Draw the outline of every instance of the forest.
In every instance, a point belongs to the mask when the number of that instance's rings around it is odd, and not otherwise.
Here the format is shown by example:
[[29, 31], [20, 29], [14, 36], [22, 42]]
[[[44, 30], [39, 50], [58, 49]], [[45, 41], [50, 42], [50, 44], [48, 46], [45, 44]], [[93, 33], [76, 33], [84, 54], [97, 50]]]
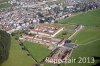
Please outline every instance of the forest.
[[11, 43], [11, 38], [9, 34], [4, 31], [0, 30], [0, 64], [7, 60], [9, 55], [9, 51]]

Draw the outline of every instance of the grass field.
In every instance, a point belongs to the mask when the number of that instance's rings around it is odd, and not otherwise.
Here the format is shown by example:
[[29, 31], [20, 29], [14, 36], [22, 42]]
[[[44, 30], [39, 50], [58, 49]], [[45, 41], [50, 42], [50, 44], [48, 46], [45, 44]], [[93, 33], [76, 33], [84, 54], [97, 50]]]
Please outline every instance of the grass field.
[[60, 39], [67, 38], [68, 38], [67, 34], [68, 36], [68, 32], [67, 31], [63, 31], [56, 35], [56, 38], [62, 38]]
[[[100, 40], [99, 40], [97, 41], [96, 41], [87, 45], [81, 45], [76, 48], [72, 54], [71, 58], [74, 57], [72, 58], [78, 59], [78, 57], [87, 57], [85, 58], [90, 57], [91, 58], [93, 56], [100, 57], [100, 50], [99, 52], [100, 48]], [[95, 60], [95, 63], [86, 63], [88, 62], [84, 63], [78, 63], [79, 60], [77, 60], [76, 63], [62, 64], [62, 66], [90, 66], [94, 65], [98, 62], [100, 62], [100, 60]]]
[[46, 47], [37, 43], [25, 42], [24, 45], [28, 50], [35, 60], [39, 63], [47, 56], [51, 53], [51, 50], [50, 50]]
[[70, 18], [66, 20], [67, 19], [61, 20], [62, 21], [58, 23], [67, 24], [81, 24], [85, 26], [85, 28], [75, 36], [71, 39], [78, 44], [87, 44], [87, 43], [95, 40], [100, 39], [99, 35], [100, 37], [100, 9], [96, 9], [98, 10], [91, 11], [84, 13], [78, 15]]
[[75, 37], [74, 36], [72, 40], [77, 44], [87, 44], [93, 41], [100, 39], [100, 27], [85, 27], [82, 31], [81, 29], [81, 33], [80, 31]]
[[59, 38], [61, 39], [70, 37], [70, 35], [71, 35], [76, 31], [74, 30], [76, 27], [76, 25], [72, 25], [64, 24], [54, 24], [54, 26], [58, 26], [65, 27], [64, 30], [59, 33], [54, 37]]
[[6, 8], [13, 6], [9, 3], [0, 3], [0, 9], [5, 8]]
[[35, 65], [35, 61], [29, 56], [27, 56], [28, 53], [27, 52], [22, 50], [20, 46], [18, 41], [14, 39], [16, 38], [14, 37], [12, 37], [12, 41], [10, 50], [10, 54], [8, 60], [3, 63], [2, 66], [32, 66], [33, 65], [33, 61]]
[[59, 22], [63, 24], [81, 24], [89, 26], [100, 26], [100, 9], [96, 9], [98, 10], [91, 11], [84, 13], [78, 15], [70, 18], [69, 19], [65, 19], [60, 21]]
[[[73, 52], [71, 56], [71, 59], [73, 57], [77, 59], [79, 57], [90, 57], [95, 56], [100, 57], [100, 50], [99, 52], [100, 48], [99, 49], [100, 45], [100, 9], [97, 10], [91, 11], [90, 11], [86, 13], [80, 14], [76, 16], [70, 18], [66, 20], [65, 18], [65, 20], [61, 20], [61, 22], [59, 23], [66, 24], [81, 24], [85, 26], [84, 29], [80, 30], [82, 31], [80, 32], [75, 36], [71, 39], [74, 41], [76, 41], [76, 44], [80, 45], [73, 51]], [[100, 60], [95, 60], [95, 63], [94, 64], [84, 63], [80, 64], [76, 62], [77, 63], [66, 64], [62, 64], [62, 66], [90, 66], [95, 64], [99, 61], [100, 63]]]

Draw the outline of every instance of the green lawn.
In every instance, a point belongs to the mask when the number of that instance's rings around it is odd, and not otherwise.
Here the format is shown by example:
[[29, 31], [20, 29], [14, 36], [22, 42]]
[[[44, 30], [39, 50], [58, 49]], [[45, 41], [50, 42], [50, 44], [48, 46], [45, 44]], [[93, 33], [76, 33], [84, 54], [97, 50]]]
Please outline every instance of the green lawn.
[[65, 27], [64, 30], [59, 33], [54, 37], [62, 39], [64, 38], [67, 38], [75, 32], [75, 30], [74, 30], [76, 27], [76, 25], [72, 25], [64, 24], [57, 24], [59, 23], [53, 25], [56, 26]]
[[100, 27], [86, 27], [82, 30], [80, 31], [82, 32], [80, 32], [75, 36], [71, 39], [77, 44], [87, 44], [93, 41], [100, 39]]
[[56, 35], [56, 38], [61, 38], [59, 39], [68, 38], [67, 34], [69, 33], [67, 31], [63, 31]]
[[24, 45], [28, 50], [30, 53], [38, 63], [40, 62], [47, 56], [51, 53], [51, 50], [50, 50], [46, 47], [37, 43], [25, 42]]
[[[99, 52], [100, 48], [100, 9], [97, 10], [92, 11], [88, 11], [90, 12], [80, 14], [76, 16], [70, 18], [66, 20], [67, 19], [63, 20], [62, 20], [58, 23], [67, 24], [81, 24], [85, 26], [84, 29], [81, 30], [77, 35], [72, 38], [72, 39], [75, 43], [76, 40], [76, 44], [80, 45], [73, 51], [73, 52], [70, 58], [72, 58], [72, 57], [77, 59], [79, 57], [90, 57], [95, 56], [100, 57], [100, 50]], [[95, 63], [94, 64], [88, 63], [84, 63], [80, 64], [76, 62], [77, 63], [63, 64], [60, 66], [90, 66], [95, 64], [99, 61], [100, 63], [100, 60], [95, 60]]]
[[20, 46], [18, 41], [14, 39], [16, 38], [14, 37], [12, 37], [12, 42], [10, 50], [10, 54], [8, 60], [3, 63], [2, 66], [32, 66], [33, 64], [34, 63], [36, 62], [29, 56], [27, 56], [28, 53], [27, 52], [22, 50]]
[[78, 44], [87, 44], [89, 42], [94, 41], [100, 39], [99, 35], [100, 37], [100, 16], [99, 12], [100, 14], [100, 9], [96, 9], [98, 10], [90, 11], [89, 11], [85, 13], [80, 14], [76, 16], [70, 18], [66, 20], [67, 19], [63, 20], [60, 20], [62, 21], [58, 23], [67, 24], [81, 24], [85, 26], [84, 29], [71, 39], [73, 40], [73, 41]]
[[100, 26], [100, 9], [97, 9], [97, 10], [86, 12], [88, 13], [83, 13], [76, 16], [72, 17], [68, 19], [66, 19], [59, 21], [60, 23], [65, 24], [81, 24], [91, 26]]
[[9, 3], [0, 3], [0, 9], [5, 8], [6, 8], [13, 6]]

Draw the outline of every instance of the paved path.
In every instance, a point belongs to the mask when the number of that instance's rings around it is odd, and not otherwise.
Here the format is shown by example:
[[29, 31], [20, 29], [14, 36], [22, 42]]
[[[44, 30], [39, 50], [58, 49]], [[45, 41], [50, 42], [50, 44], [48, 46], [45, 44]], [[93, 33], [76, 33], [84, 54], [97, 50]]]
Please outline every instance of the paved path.
[[68, 38], [69, 40], [79, 32], [83, 29], [84, 26], [82, 24], [78, 30], [77, 30]]

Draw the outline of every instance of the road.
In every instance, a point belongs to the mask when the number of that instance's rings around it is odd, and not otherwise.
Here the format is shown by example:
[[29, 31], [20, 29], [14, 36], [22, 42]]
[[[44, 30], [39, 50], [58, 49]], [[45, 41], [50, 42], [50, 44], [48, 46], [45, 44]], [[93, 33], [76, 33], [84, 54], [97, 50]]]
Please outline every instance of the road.
[[78, 30], [77, 30], [68, 38], [69, 40], [79, 32], [83, 29], [84, 26], [82, 24]]

